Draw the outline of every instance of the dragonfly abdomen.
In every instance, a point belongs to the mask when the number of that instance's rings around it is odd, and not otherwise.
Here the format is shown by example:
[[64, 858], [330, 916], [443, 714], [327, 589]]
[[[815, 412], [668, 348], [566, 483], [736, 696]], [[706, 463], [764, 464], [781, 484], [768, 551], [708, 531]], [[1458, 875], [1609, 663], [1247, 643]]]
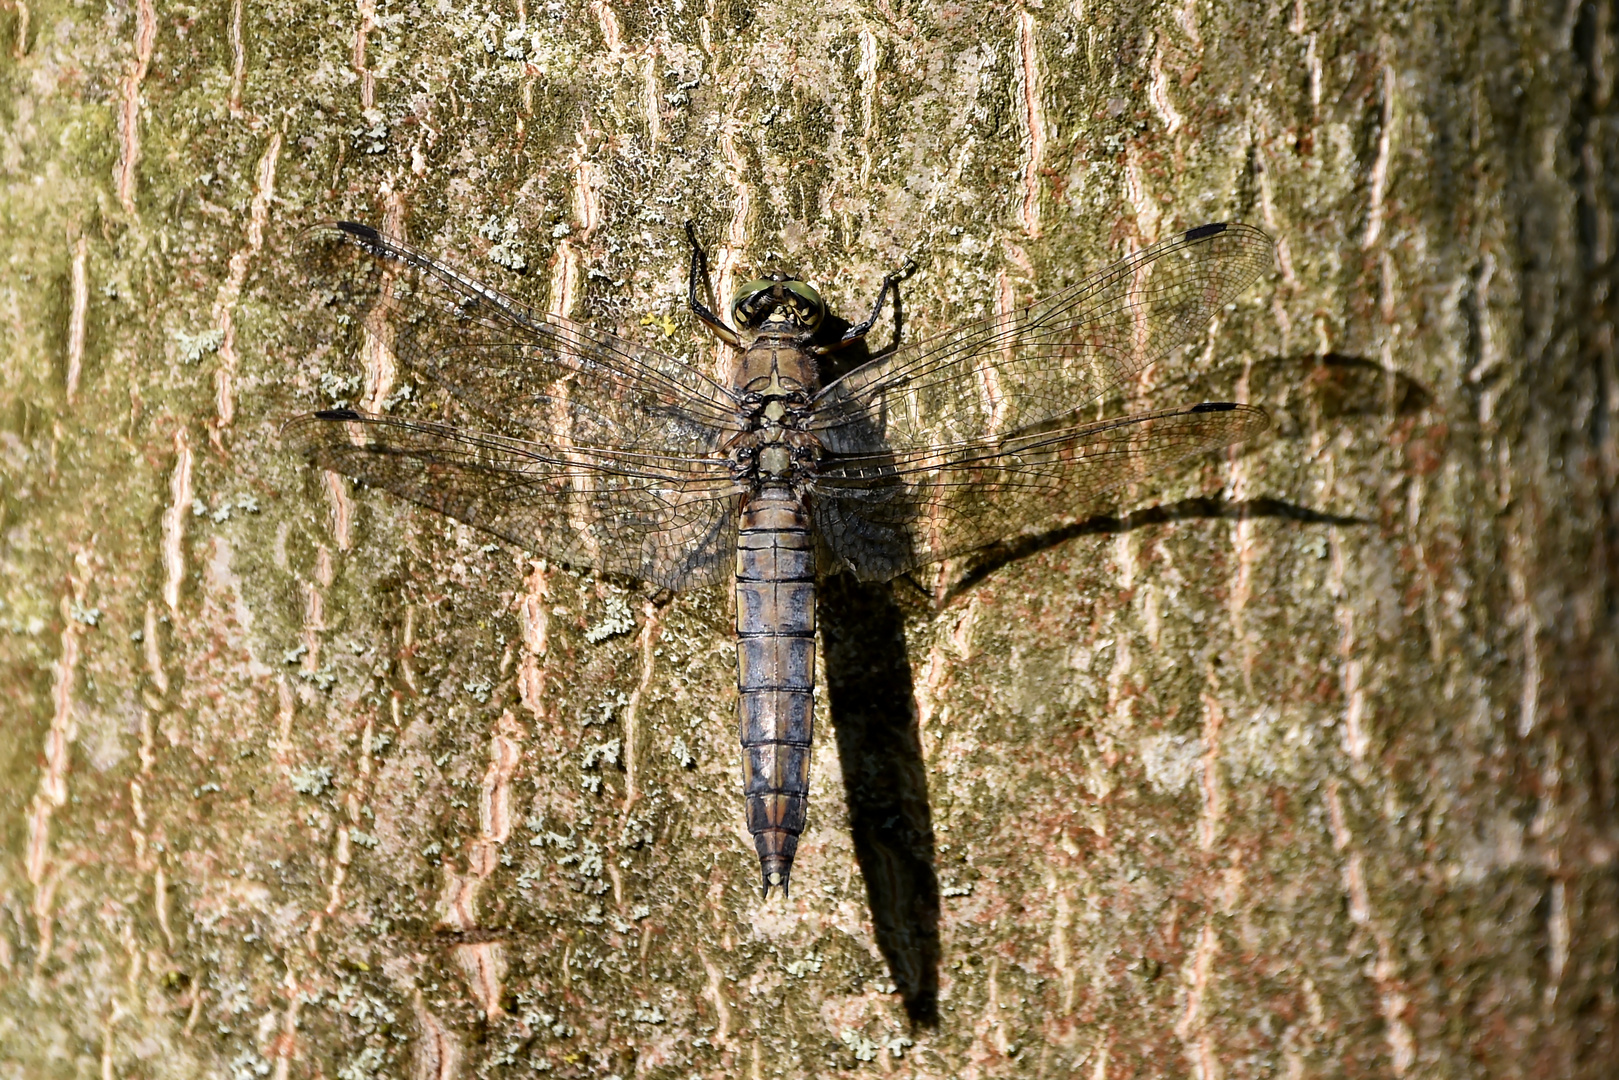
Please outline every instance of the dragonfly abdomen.
[[806, 820], [813, 714], [815, 570], [811, 523], [799, 498], [786, 486], [765, 486], [745, 503], [739, 525], [736, 578], [739, 715], [740, 737], [744, 752], [744, 786], [748, 826], [759, 854], [764, 893], [777, 884], [786, 894], [796, 845]]

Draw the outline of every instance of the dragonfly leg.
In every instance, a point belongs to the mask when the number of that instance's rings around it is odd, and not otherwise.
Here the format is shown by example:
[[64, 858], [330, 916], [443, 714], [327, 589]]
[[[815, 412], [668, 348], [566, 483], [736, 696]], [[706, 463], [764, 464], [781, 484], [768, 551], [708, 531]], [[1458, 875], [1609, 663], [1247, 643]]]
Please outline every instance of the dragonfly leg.
[[881, 350], [872, 354], [873, 359], [886, 355], [898, 347], [903, 321], [903, 315], [898, 284], [912, 275], [918, 268], [914, 260], [907, 258], [903, 267], [884, 276], [882, 287], [870, 315], [864, 322], [850, 327], [838, 342], [831, 346], [832, 350], [842, 348], [863, 339], [875, 325], [891, 292], [893, 297], [894, 332], [890, 343]]
[[740, 337], [699, 299], [699, 280], [712, 303], [714, 294], [706, 255], [696, 237], [693, 222], [686, 221], [686, 231], [691, 249], [691, 256], [688, 293], [689, 305], [695, 317], [723, 341], [735, 347], [741, 347]]

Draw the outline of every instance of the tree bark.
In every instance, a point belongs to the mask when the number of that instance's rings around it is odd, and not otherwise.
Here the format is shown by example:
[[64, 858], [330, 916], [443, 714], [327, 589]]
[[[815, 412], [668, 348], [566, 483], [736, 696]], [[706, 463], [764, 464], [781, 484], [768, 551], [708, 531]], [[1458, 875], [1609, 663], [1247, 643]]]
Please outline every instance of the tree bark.
[[[1616, 18], [1608, 3], [1046, 5], [638, 3], [352, 6], [8, 1], [0, 10], [0, 703], [0, 1077], [821, 1076], [854, 1067], [912, 1076], [1612, 1076], [1619, 1066], [1616, 576], [1619, 380], [1613, 332]], [[790, 901], [760, 901], [741, 811], [728, 599], [722, 588], [669, 597], [544, 562], [290, 458], [276, 436], [286, 418], [341, 398], [377, 404], [408, 383], [384, 351], [332, 348], [292, 255], [298, 228], [334, 216], [376, 223], [533, 302], [713, 364], [681, 305], [686, 217], [715, 245], [723, 290], [761, 268], [799, 269], [852, 319], [908, 253], [907, 334], [920, 336], [1040, 295], [1144, 244], [1207, 220], [1248, 220], [1277, 237], [1278, 269], [1220, 317], [1210, 336], [1128, 389], [1143, 404], [1248, 399], [1272, 411], [1271, 434], [1076, 510], [1075, 526], [879, 588], [826, 581], [814, 792]]]

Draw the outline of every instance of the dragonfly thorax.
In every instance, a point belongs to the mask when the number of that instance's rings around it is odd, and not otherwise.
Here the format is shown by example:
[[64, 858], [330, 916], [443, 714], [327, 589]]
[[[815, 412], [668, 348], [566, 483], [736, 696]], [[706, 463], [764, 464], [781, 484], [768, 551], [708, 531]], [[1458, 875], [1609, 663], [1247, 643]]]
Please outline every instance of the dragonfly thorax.
[[758, 470], [767, 477], [774, 479], [786, 479], [792, 470], [792, 454], [790, 448], [783, 443], [769, 443], [761, 449], [758, 456]]
[[808, 412], [807, 395], [802, 392], [789, 392], [772, 376], [769, 388], [779, 393], [757, 392], [750, 395], [750, 406], [740, 419], [746, 430], [733, 444], [731, 455], [736, 475], [752, 483], [791, 483], [801, 479], [806, 469], [812, 468], [819, 442], [802, 428]]

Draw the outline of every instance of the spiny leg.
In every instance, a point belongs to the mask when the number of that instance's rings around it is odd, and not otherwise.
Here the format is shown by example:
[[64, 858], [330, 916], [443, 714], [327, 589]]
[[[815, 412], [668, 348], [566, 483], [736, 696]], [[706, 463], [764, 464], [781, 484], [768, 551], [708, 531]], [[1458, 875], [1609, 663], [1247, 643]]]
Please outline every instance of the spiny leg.
[[739, 347], [741, 343], [737, 334], [722, 322], [699, 298], [699, 280], [711, 301], [715, 298], [706, 255], [696, 236], [693, 222], [687, 220], [685, 227], [691, 250], [691, 256], [688, 289], [688, 301], [693, 314], [717, 336], [728, 344]]
[[878, 359], [894, 351], [899, 344], [903, 323], [903, 316], [899, 284], [917, 271], [919, 265], [908, 256], [901, 268], [886, 275], [871, 313], [865, 321], [849, 328], [838, 342], [826, 347], [825, 353], [841, 349], [864, 339], [874, 326], [880, 316], [884, 305], [892, 291], [893, 333], [891, 341], [882, 349], [871, 354], [870, 359]]

